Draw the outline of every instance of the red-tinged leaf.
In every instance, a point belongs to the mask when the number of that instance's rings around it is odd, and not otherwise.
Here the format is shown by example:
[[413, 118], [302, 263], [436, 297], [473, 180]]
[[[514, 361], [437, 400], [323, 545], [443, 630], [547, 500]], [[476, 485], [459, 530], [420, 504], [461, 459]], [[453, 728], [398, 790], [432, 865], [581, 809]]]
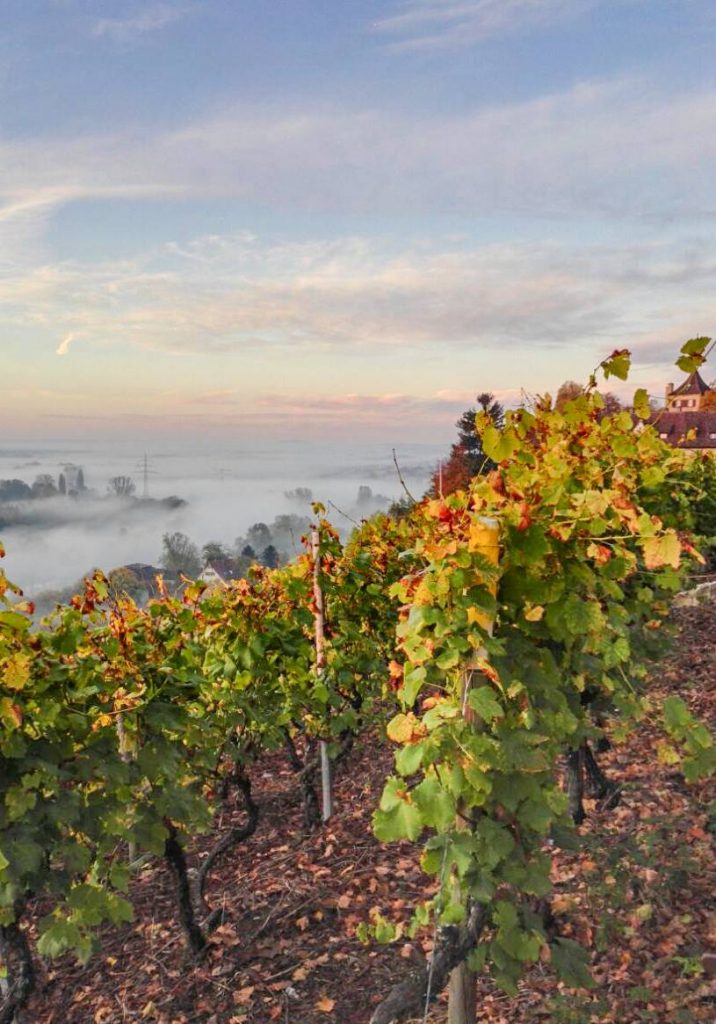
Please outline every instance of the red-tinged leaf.
[[587, 556], [595, 560], [598, 564], [603, 565], [607, 563], [612, 558], [612, 552], [610, 548], [605, 545], [592, 542], [587, 546]]

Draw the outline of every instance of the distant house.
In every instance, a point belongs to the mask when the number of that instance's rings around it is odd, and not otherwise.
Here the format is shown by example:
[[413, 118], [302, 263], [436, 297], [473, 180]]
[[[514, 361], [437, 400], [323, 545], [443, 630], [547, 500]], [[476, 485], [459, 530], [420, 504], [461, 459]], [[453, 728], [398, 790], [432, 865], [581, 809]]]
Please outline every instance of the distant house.
[[233, 581], [242, 578], [243, 574], [240, 565], [234, 559], [228, 558], [218, 558], [208, 560], [199, 577], [206, 582], [210, 587], [224, 586]]
[[[716, 450], [716, 391], [705, 382], [698, 371], [694, 371], [677, 389], [671, 384], [667, 384], [665, 396], [666, 407], [651, 418], [651, 422], [657, 430], [661, 438], [676, 447], [692, 450]], [[707, 401], [707, 396], [715, 396]]]
[[667, 385], [665, 398], [667, 411], [700, 411], [704, 400], [704, 396], [713, 391], [702, 378], [698, 371], [694, 371], [676, 390], [671, 383]]

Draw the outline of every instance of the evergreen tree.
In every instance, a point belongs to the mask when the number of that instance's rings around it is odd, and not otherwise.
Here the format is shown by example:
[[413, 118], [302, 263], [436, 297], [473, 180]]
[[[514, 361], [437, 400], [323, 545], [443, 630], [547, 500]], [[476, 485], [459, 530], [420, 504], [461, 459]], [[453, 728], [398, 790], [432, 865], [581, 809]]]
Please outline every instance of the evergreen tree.
[[464, 412], [457, 422], [458, 432], [458, 444], [462, 449], [470, 477], [486, 472], [495, 467], [493, 463], [486, 467], [485, 462], [486, 457], [483, 451], [481, 439], [476, 430], [476, 417], [479, 412], [484, 412], [489, 416], [496, 427], [501, 428], [504, 423], [504, 408], [495, 398], [493, 394], [485, 392], [478, 394], [476, 399], [477, 407], [472, 407]]
[[273, 569], [278, 568], [280, 560], [278, 551], [273, 544], [269, 544], [262, 553], [261, 558], [261, 562], [265, 567]]
[[479, 412], [487, 413], [497, 428], [501, 428], [504, 423], [504, 408], [491, 393], [484, 392], [477, 395], [476, 400], [477, 405], [466, 410], [457, 421], [458, 439], [451, 449], [450, 456], [433, 475], [431, 493], [436, 494], [448, 494], [460, 489], [464, 489], [473, 477], [491, 471], [496, 465], [483, 452], [481, 439], [476, 428], [476, 418]]

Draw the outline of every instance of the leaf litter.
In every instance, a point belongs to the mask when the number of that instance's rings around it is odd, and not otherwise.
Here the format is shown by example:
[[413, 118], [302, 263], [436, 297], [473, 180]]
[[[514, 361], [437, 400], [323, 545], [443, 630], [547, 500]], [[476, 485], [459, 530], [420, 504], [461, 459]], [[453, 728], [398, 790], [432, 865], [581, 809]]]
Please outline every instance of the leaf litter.
[[[135, 921], [102, 935], [102, 950], [83, 966], [67, 957], [38, 965], [39, 987], [22, 1019], [22, 1024], [117, 1024], [134, 1021], [162, 1024], [366, 1024], [376, 1003], [430, 948], [429, 934], [383, 946], [361, 944], [355, 932], [376, 907], [387, 916], [407, 922], [412, 906], [431, 893], [413, 847], [404, 842], [382, 847], [372, 835], [371, 817], [392, 762], [389, 745], [369, 736], [356, 745], [348, 763], [341, 766], [335, 785], [336, 816], [319, 832], [305, 835], [295, 777], [281, 752], [265, 757], [255, 775], [255, 791], [263, 812], [255, 835], [216, 867], [206, 891], [213, 906], [222, 906], [223, 918], [202, 961], [190, 961], [184, 949], [168, 874], [158, 861], [145, 867], [132, 882]], [[662, 751], [657, 725], [644, 721], [626, 742], [616, 744], [599, 758], [601, 766], [623, 789], [619, 807], [602, 809], [590, 802], [578, 852], [554, 851], [552, 911], [556, 933], [589, 948], [594, 989], [569, 990], [549, 971], [548, 954], [524, 976], [517, 997], [508, 997], [483, 976], [478, 979], [478, 1022], [494, 1024], [695, 1024], [716, 1022], [716, 794], [711, 783], [688, 784]], [[716, 603], [676, 612], [680, 633], [672, 655], [654, 668], [653, 693], [658, 700], [677, 694], [716, 731]], [[195, 865], [212, 841], [203, 836], [189, 850]], [[241, 822], [240, 809], [230, 806], [222, 816], [222, 828]], [[435, 1024], [447, 1021], [444, 994], [428, 1019]], [[37, 905], [36, 917], [49, 909]]]

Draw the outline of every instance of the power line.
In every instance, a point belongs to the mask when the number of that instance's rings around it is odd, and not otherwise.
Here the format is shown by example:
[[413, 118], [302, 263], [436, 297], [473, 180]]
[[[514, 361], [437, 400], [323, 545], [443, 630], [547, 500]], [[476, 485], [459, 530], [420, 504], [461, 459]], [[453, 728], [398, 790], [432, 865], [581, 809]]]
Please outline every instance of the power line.
[[143, 499], [147, 499], [149, 496], [149, 477], [157, 475], [156, 470], [153, 468], [146, 452], [145, 451], [142, 461], [135, 466], [135, 468], [141, 470], [143, 483], [142, 495]]

